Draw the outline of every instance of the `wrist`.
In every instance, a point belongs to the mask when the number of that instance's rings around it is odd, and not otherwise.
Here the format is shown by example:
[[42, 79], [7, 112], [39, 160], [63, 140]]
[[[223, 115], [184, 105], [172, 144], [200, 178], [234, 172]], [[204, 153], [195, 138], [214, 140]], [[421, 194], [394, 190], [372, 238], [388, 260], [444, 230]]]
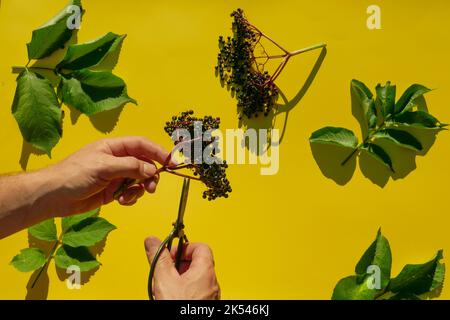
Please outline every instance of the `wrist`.
[[30, 200], [32, 205], [31, 209], [45, 219], [49, 219], [58, 216], [59, 212], [62, 208], [59, 204], [59, 198], [58, 193], [62, 186], [59, 182], [58, 175], [54, 166], [52, 166], [38, 171], [32, 172], [26, 175], [26, 184], [32, 187]]

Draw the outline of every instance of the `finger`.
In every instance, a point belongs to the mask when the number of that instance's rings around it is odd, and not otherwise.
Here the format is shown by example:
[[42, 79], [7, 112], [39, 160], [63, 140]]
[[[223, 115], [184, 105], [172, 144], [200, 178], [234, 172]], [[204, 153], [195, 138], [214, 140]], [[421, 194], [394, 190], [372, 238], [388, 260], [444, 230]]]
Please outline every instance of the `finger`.
[[191, 261], [189, 269], [187, 272], [191, 272], [204, 271], [204, 270], [214, 268], [214, 259], [212, 251], [206, 244], [196, 243], [192, 247], [188, 246], [186, 252], [186, 259]]
[[[155, 275], [154, 273], [155, 278], [161, 277], [165, 278], [174, 277], [179, 277], [178, 273], [175, 268], [173, 261], [166, 247], [162, 252], [157, 262], [155, 270]], [[147, 256], [150, 265], [151, 264], [157, 252], [161, 242], [158, 238], [152, 236], [147, 238], [146, 238], [144, 243]]]
[[[154, 193], [156, 190], [157, 185], [159, 181], [159, 174], [157, 173], [151, 178], [144, 181], [144, 186], [146, 191], [150, 193]], [[156, 168], [156, 166], [155, 163], [151, 160], [148, 160], [149, 162], [154, 164]]]
[[147, 179], [153, 177], [157, 170], [154, 164], [146, 162], [130, 156], [124, 157], [119, 157], [109, 156], [102, 161], [102, 166], [99, 170], [99, 174], [102, 179], [108, 181], [121, 178], [143, 179]]
[[[180, 264], [178, 269], [178, 273], [181, 275], [187, 271], [189, 269], [191, 261], [186, 259], [185, 254], [186, 249], [188, 245], [188, 243], [184, 243], [183, 246], [183, 251], [180, 261], [181, 259]], [[175, 261], [177, 252], [178, 246], [172, 246], [170, 253], [173, 260]]]
[[[183, 251], [181, 258], [182, 261], [191, 263], [190, 267], [209, 267], [214, 266], [214, 259], [212, 251], [206, 244], [200, 243], [185, 243]], [[171, 254], [174, 258], [177, 251], [177, 247], [171, 249]]]
[[117, 179], [112, 181], [111, 181], [109, 185], [104, 189], [103, 194], [103, 203], [101, 204], [107, 204], [115, 200], [114, 197], [115, 192], [116, 192], [123, 183], [124, 181], [124, 179]]
[[145, 190], [150, 193], [154, 193], [156, 190], [157, 185], [159, 181], [159, 176], [158, 174], [154, 174], [156, 175], [152, 178], [145, 180], [144, 183]]
[[126, 189], [119, 198], [118, 200], [121, 205], [132, 205], [136, 203], [139, 198], [143, 196], [145, 192], [144, 187], [140, 184], [138, 185], [134, 185]]
[[169, 152], [167, 151], [161, 146], [143, 137], [130, 136], [128, 137], [124, 137], [109, 139], [106, 141], [110, 148], [113, 155], [118, 157], [131, 156], [139, 158], [144, 158], [150, 160], [154, 160], [162, 164], [165, 162], [169, 155]]

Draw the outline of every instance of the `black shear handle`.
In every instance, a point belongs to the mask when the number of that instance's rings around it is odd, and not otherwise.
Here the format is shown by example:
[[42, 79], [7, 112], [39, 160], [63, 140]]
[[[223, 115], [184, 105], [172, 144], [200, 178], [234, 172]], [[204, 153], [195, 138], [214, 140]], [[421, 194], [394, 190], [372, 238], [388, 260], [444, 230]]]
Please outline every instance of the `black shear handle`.
[[177, 236], [172, 237], [167, 246], [167, 247], [170, 253], [172, 247], [172, 243], [175, 238], [178, 238], [178, 242], [176, 254], [175, 259], [175, 267], [179, 272], [180, 270], [181, 263], [182, 261], [182, 257], [184, 249], [184, 244], [188, 242], [187, 238], [184, 234], [184, 231], [183, 233]]
[[155, 300], [153, 293], [153, 282], [154, 274], [156, 267], [156, 265], [163, 251], [166, 247], [170, 252], [173, 244], [173, 240], [178, 237], [178, 242], [176, 255], [175, 260], [175, 267], [179, 272], [182, 260], [182, 257], [184, 249], [184, 244], [189, 242], [183, 231], [181, 234], [176, 234], [176, 228], [174, 228], [167, 238], [163, 241], [159, 247], [151, 263], [148, 281], [148, 295], [151, 300]]

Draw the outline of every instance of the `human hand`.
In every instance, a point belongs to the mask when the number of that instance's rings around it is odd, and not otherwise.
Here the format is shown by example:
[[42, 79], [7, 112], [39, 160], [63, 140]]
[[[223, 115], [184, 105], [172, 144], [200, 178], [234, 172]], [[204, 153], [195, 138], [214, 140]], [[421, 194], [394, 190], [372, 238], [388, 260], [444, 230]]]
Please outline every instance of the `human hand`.
[[[157, 300], [216, 300], [220, 299], [220, 288], [216, 276], [214, 268], [214, 261], [212, 251], [207, 245], [199, 243], [187, 243], [184, 248], [179, 273], [175, 268], [174, 262], [177, 249], [175, 245], [170, 253], [167, 249], [164, 249], [156, 265], [154, 276], [153, 294]], [[161, 243], [159, 239], [155, 237], [148, 237], [145, 241], [145, 247], [149, 263], [151, 263]]]
[[117, 138], [105, 139], [89, 144], [57, 164], [47, 169], [47, 173], [52, 175], [51, 183], [58, 185], [53, 192], [53, 200], [55, 204], [54, 214], [58, 216], [65, 216], [88, 211], [97, 208], [114, 200], [114, 193], [126, 178], [145, 180], [142, 184], [129, 186], [119, 198], [118, 202], [123, 205], [133, 205], [146, 191], [150, 193], [155, 192], [159, 177], [154, 161], [164, 163], [170, 154], [159, 145], [141, 137], [123, 137]]

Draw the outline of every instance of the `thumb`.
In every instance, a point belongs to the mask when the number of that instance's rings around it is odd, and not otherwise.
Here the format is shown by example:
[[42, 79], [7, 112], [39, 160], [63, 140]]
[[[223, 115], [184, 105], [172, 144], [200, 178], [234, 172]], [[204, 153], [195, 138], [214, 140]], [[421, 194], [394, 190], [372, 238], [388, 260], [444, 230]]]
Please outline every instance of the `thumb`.
[[[164, 277], [171, 277], [178, 276], [178, 273], [175, 268], [173, 260], [167, 248], [164, 248], [160, 255], [158, 260], [156, 264], [155, 273], [155, 278]], [[153, 236], [146, 238], [144, 243], [147, 256], [149, 264], [151, 264], [162, 242], [157, 238]]]
[[143, 179], [147, 179], [152, 177], [156, 174], [157, 168], [153, 163], [146, 162], [130, 156], [126, 157], [117, 157], [111, 156], [102, 162], [104, 166], [100, 170], [102, 178], [108, 180], [112, 180], [122, 178]]

